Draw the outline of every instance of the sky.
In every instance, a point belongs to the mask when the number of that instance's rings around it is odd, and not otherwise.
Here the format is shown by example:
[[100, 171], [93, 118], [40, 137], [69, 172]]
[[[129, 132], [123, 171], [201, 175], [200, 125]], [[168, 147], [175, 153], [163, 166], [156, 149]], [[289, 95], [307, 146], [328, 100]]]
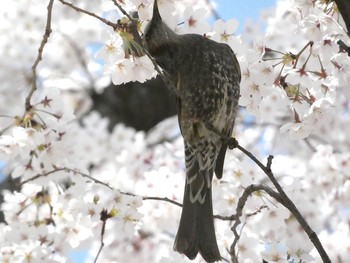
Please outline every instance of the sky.
[[239, 21], [239, 27], [238, 32], [242, 31], [245, 20], [246, 22], [249, 18], [255, 20], [253, 21], [258, 21], [260, 10], [265, 9], [269, 9], [275, 6], [276, 0], [214, 0], [216, 3], [217, 11], [221, 18], [225, 21], [230, 20], [228, 19], [234, 18]]

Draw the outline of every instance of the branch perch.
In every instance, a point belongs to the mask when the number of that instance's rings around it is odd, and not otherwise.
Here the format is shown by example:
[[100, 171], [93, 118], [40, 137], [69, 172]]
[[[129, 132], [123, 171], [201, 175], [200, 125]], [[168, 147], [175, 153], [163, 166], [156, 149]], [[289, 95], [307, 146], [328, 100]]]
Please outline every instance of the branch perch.
[[[316, 233], [312, 229], [293, 202], [286, 194], [281, 186], [276, 179], [271, 169], [272, 162], [273, 156], [269, 155], [266, 166], [261, 163], [254, 155], [241, 146], [235, 138], [232, 138], [229, 147], [230, 149], [237, 148], [255, 162], [268, 177], [276, 189], [277, 193], [270, 188], [262, 188], [259, 190], [263, 190], [266, 192], [280, 203], [290, 211], [300, 224], [318, 252], [323, 262], [328, 263], [332, 263], [327, 253], [323, 247]], [[257, 186], [253, 186], [248, 190], [242, 193], [246, 195]], [[237, 219], [240, 217], [239, 212], [242, 208], [237, 207]], [[242, 201], [243, 207], [245, 203]], [[243, 197], [246, 198], [246, 196]]]

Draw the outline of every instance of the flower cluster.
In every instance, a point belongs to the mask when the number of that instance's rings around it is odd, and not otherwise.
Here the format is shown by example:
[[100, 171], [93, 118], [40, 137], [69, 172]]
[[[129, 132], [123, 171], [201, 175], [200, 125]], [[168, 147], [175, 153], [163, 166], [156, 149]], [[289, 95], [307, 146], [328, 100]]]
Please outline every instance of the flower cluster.
[[[290, 119], [282, 122], [281, 132], [288, 132], [291, 137], [301, 139], [305, 138], [312, 134], [320, 135], [331, 131], [336, 118], [333, 118], [343, 109], [337, 101], [342, 97], [343, 89], [340, 79], [349, 77], [343, 70], [348, 67], [350, 60], [349, 55], [336, 44], [340, 40], [349, 41], [341, 17], [334, 4], [321, 1], [282, 1], [277, 5], [276, 16], [270, 19], [267, 30], [267, 35], [257, 51], [258, 55], [264, 54], [262, 60], [254, 59], [245, 66], [243, 65], [244, 78], [242, 88], [243, 97], [242, 103], [263, 121], [269, 121], [281, 123], [281, 119]], [[254, 79], [254, 76], [265, 76], [262, 78]], [[284, 43], [281, 39], [287, 39]]]
[[[38, 49], [45, 27], [47, 10], [44, 1], [30, 0], [20, 4], [14, 0], [8, 0], [0, 14], [4, 18], [0, 26], [0, 52], [2, 59], [0, 79], [0, 161], [5, 164], [2, 173], [13, 178], [18, 183], [15, 191], [4, 190], [1, 208], [5, 221], [0, 223], [0, 262], [69, 262], [71, 250], [86, 250], [86, 261], [115, 262], [186, 262], [185, 257], [171, 250], [181, 210], [175, 203], [181, 203], [185, 178], [183, 145], [176, 118], [167, 119], [148, 133], [140, 132], [119, 123], [109, 132], [107, 119], [94, 112], [88, 112], [89, 104], [88, 87], [101, 91], [111, 80], [116, 84], [132, 81], [144, 82], [157, 74], [151, 61], [145, 54], [139, 38], [151, 16], [153, 1], [141, 0], [115, 1], [127, 12], [138, 11], [138, 19], [131, 22], [111, 0], [93, 1], [72, 1], [75, 7], [88, 11], [101, 19], [76, 11], [56, 0], [52, 10], [52, 32], [34, 76], [31, 68], [38, 55]], [[272, 172], [320, 239], [331, 259], [344, 262], [350, 257], [349, 223], [350, 217], [348, 203], [350, 190], [349, 109], [350, 55], [338, 44], [339, 40], [349, 46], [350, 41], [345, 31], [345, 26], [334, 1], [308, 0], [278, 0], [275, 11], [266, 19], [266, 33], [252, 26], [240, 36], [236, 35], [237, 21], [233, 19], [226, 21], [218, 20], [211, 26], [206, 20], [210, 10], [206, 1], [158, 1], [162, 16], [170, 27], [180, 34], [196, 33], [229, 45], [238, 56], [242, 72], [240, 111], [233, 136], [260, 160], [273, 153]], [[246, 201], [238, 230], [240, 238], [236, 246], [239, 262], [320, 262], [317, 252], [293, 215], [264, 191], [255, 191]], [[252, 184], [270, 185], [268, 179], [251, 160], [235, 150], [227, 153], [223, 180], [213, 180], [213, 199], [217, 237], [222, 257], [231, 258], [229, 251], [234, 238], [231, 221], [222, 219], [236, 213], [237, 205], [244, 191]], [[115, 27], [106, 29], [103, 19], [110, 21]], [[194, 262], [203, 262], [199, 256]], [[33, 80], [38, 85], [33, 89]]]

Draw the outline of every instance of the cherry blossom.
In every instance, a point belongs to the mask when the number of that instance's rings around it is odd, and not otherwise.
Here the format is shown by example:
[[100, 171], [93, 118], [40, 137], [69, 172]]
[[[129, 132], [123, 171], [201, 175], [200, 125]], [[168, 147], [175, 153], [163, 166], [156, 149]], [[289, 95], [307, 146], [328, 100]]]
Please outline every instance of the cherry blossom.
[[[3, 190], [4, 200], [1, 207], [6, 223], [0, 223], [0, 262], [69, 262], [70, 251], [81, 250], [86, 251], [88, 261], [113, 262], [190, 262], [183, 256], [172, 250], [181, 208], [165, 199], [181, 204], [185, 179], [183, 144], [176, 117], [167, 119], [149, 132], [137, 131], [120, 123], [108, 130], [109, 120], [90, 109], [91, 102], [87, 95], [92, 88], [101, 93], [111, 80], [115, 85], [132, 81], [144, 82], [156, 76], [157, 72], [149, 57], [143, 54], [142, 47], [124, 27], [109, 28], [102, 20], [72, 9], [56, 0], [52, 10], [52, 32], [45, 47], [34, 79], [32, 69], [45, 29], [48, 1], [30, 0], [20, 4], [14, 0], [8, 0], [0, 11], [2, 22], [0, 26], [0, 52], [2, 59], [0, 77], [0, 161], [5, 164], [1, 173], [18, 181], [19, 188], [15, 191]], [[224, 21], [219, 19], [211, 25], [207, 22], [210, 8], [205, 1], [159, 1], [160, 12], [166, 23], [179, 34], [196, 33], [229, 45], [237, 55], [242, 73], [240, 107], [233, 136], [264, 163], [269, 153], [274, 155], [271, 168], [280, 184], [318, 236], [332, 260], [345, 262], [349, 257], [349, 201], [350, 195], [349, 108], [350, 56], [338, 43], [339, 39], [349, 46], [350, 41], [340, 14], [334, 2], [299, 0], [278, 0], [275, 11], [264, 16], [267, 28], [262, 31], [260, 26], [250, 22], [241, 36], [236, 32], [237, 22], [234, 18]], [[256, 262], [264, 260], [274, 262], [320, 262], [319, 255], [293, 215], [272, 197], [262, 190], [250, 194], [242, 210], [241, 223], [236, 230], [241, 234], [236, 246], [239, 262]], [[236, 215], [239, 199], [249, 186], [261, 184], [275, 190], [268, 178], [251, 159], [235, 149], [227, 152], [223, 180], [213, 179], [213, 207], [215, 215], [225, 217]], [[112, 1], [76, 1], [73, 4], [115, 24], [120, 20], [124, 26], [131, 22]], [[215, 223], [220, 252], [225, 259], [231, 260], [230, 248], [235, 237], [231, 228], [234, 221], [216, 218]], [[142, 34], [152, 14], [153, 1], [144, 0], [116, 1], [128, 12], [139, 11], [138, 34]], [[204, 262], [198, 256], [193, 262]], [[98, 256], [102, 239], [104, 246]]]
[[184, 10], [183, 19], [184, 17], [184, 24], [181, 28], [181, 32], [184, 33], [192, 33], [203, 34], [208, 33], [208, 32], [210, 28], [208, 24], [205, 19], [207, 15], [207, 10], [203, 8], [194, 9], [190, 6]]

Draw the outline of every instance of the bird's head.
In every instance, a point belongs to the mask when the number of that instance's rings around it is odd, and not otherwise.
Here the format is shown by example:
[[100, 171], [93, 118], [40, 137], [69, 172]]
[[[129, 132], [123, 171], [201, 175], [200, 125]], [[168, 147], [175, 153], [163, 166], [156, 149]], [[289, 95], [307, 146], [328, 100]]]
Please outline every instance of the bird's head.
[[173, 42], [178, 35], [166, 25], [163, 21], [159, 12], [157, 0], [155, 0], [153, 8], [153, 15], [151, 20], [148, 24], [145, 30], [144, 39], [147, 49], [151, 55], [155, 55], [160, 49], [165, 48], [169, 45], [169, 43]]

